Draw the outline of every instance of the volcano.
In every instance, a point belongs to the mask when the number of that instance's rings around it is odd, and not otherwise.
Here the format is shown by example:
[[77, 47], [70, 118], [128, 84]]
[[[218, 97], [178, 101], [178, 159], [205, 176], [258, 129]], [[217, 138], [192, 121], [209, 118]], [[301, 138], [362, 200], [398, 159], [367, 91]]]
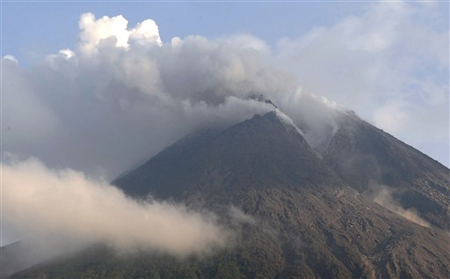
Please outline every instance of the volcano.
[[187, 259], [144, 253], [125, 259], [116, 256], [103, 246], [90, 248], [74, 258], [34, 268], [18, 274], [16, 278], [90, 278], [94, 273], [97, 278], [448, 278], [450, 274], [449, 234], [450, 176], [449, 169], [422, 153], [359, 118], [351, 112], [343, 111], [337, 119], [338, 127], [327, 144], [320, 152], [312, 148], [302, 133], [302, 127], [297, 127], [277, 109], [266, 114], [260, 115], [224, 129], [205, 129], [189, 135], [164, 150], [139, 167], [127, 172], [112, 182], [129, 196], [143, 200], [150, 195], [155, 199], [182, 202], [190, 207], [214, 212], [225, 220], [231, 206], [240, 210], [250, 219], [235, 225], [236, 237], [228, 249], [219, 249], [209, 257], [193, 256]]

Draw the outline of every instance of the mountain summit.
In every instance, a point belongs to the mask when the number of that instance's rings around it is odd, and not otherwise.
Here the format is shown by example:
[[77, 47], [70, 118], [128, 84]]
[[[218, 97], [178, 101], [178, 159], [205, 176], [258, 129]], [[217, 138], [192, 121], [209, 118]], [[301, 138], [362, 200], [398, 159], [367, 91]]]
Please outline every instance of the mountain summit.
[[[112, 183], [124, 190], [128, 195], [141, 197], [150, 194], [159, 199], [171, 198], [177, 200], [184, 200], [192, 195], [196, 196], [195, 201], [199, 200], [198, 193], [208, 193], [207, 201], [211, 202], [212, 195], [223, 197], [245, 192], [251, 189], [259, 191], [273, 187], [293, 187], [323, 185], [330, 185], [342, 183], [338, 176], [323, 164], [296, 127], [274, 111], [261, 116], [256, 114], [253, 118], [221, 131], [208, 130], [190, 135], [161, 152], [139, 168], [116, 180]], [[227, 202], [236, 202], [234, 199]]]
[[119, 267], [123, 275], [116, 278], [214, 278], [448, 278], [450, 267], [448, 228], [448, 195], [450, 188], [449, 170], [425, 155], [349, 113], [343, 113], [339, 120], [339, 127], [325, 150], [319, 154], [311, 148], [299, 129], [281, 113], [276, 110], [263, 115], [259, 115], [223, 130], [203, 130], [187, 136], [159, 153], [141, 166], [116, 179], [113, 183], [130, 196], [143, 199], [150, 195], [157, 199], [180, 201], [190, 206], [216, 212], [219, 218], [226, 219], [230, 206], [245, 216], [247, 220], [236, 225], [236, 236], [230, 248], [218, 251], [207, 260], [199, 258], [183, 259], [169, 259], [159, 255], [141, 255], [131, 260], [111, 260], [111, 255], [106, 252], [91, 251], [78, 259], [21, 273], [49, 277], [67, 272], [74, 277], [87, 277], [92, 270], [102, 270], [103, 278], [111, 277]]

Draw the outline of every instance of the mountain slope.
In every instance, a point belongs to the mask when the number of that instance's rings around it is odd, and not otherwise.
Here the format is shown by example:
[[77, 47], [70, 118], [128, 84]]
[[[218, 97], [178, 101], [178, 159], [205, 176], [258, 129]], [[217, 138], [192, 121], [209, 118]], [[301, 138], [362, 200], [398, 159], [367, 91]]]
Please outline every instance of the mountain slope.
[[303, 137], [291, 124], [286, 123], [279, 119], [274, 111], [263, 116], [258, 115], [221, 132], [204, 132], [199, 135], [187, 138], [163, 151], [139, 168], [112, 182], [131, 196], [142, 196], [150, 193], [157, 198], [166, 198], [183, 199], [194, 193], [205, 192], [217, 192], [236, 193], [252, 188], [259, 189], [276, 184], [286, 186], [297, 186], [301, 185], [310, 186], [322, 184], [340, 184], [341, 180], [322, 163]]
[[[450, 270], [450, 257], [448, 253], [448, 234], [440, 228], [421, 226], [378, 204], [364, 193], [369, 184], [359, 183], [358, 177], [344, 171], [345, 159], [340, 155], [341, 144], [349, 143], [348, 152], [360, 149], [368, 153], [372, 150], [365, 147], [366, 137], [376, 139], [368, 146], [377, 145], [378, 138], [390, 137], [378, 134], [363, 122], [357, 133], [370, 133], [366, 135], [351, 134], [345, 127], [335, 134], [323, 159], [316, 154], [296, 128], [277, 113], [272, 112], [262, 116], [257, 116], [221, 131], [210, 130], [189, 136], [164, 150], [140, 167], [113, 181], [129, 195], [142, 198], [149, 194], [159, 199], [171, 199], [185, 203], [192, 207], [205, 209], [215, 212], [235, 233], [235, 238], [228, 249], [220, 250], [207, 260], [196, 257], [183, 260], [144, 253], [127, 259], [121, 259], [106, 250], [94, 249], [86, 252], [74, 260], [31, 270], [17, 276], [24, 276], [65, 278], [67, 274], [77, 277], [88, 277], [92, 273], [101, 278], [328, 278], [448, 278]], [[240, 221], [230, 216], [230, 205], [242, 210], [246, 217]], [[366, 161], [362, 160], [355, 170], [363, 172]], [[373, 173], [367, 172], [360, 181], [370, 181]], [[386, 146], [391, 147], [393, 142], [387, 140]], [[397, 170], [392, 166], [392, 174]], [[357, 136], [362, 138], [359, 144]]]
[[343, 114], [339, 120], [339, 128], [332, 139], [324, 156], [324, 161], [333, 169], [349, 184], [360, 192], [370, 194], [379, 190], [380, 184], [388, 187], [392, 193], [392, 198], [405, 209], [414, 208], [422, 217], [435, 226], [448, 230], [450, 229], [450, 214], [448, 210], [450, 203], [450, 173], [449, 169], [426, 155], [377, 128], [351, 114]]

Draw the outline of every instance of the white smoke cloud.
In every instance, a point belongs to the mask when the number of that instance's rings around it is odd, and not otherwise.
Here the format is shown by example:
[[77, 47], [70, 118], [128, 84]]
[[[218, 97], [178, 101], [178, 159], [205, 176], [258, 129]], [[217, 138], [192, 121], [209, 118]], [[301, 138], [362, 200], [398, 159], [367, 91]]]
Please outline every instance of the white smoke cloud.
[[4, 134], [3, 142], [4, 150], [22, 156], [33, 156], [52, 166], [63, 166], [86, 172], [91, 175], [102, 175], [112, 179], [138, 162], [142, 162], [191, 131], [211, 125], [229, 125], [250, 118], [256, 113], [265, 113], [274, 107], [248, 98], [263, 95], [272, 100], [295, 121], [307, 114], [321, 115], [317, 123], [328, 123], [332, 117], [323, 116], [333, 110], [321, 105], [322, 101], [298, 90], [293, 78], [287, 74], [275, 69], [269, 56], [268, 46], [260, 40], [248, 35], [240, 35], [211, 40], [198, 36], [178, 38], [167, 44], [159, 44], [157, 25], [151, 19], [140, 23], [133, 29], [127, 29], [127, 20], [121, 16], [96, 18], [92, 13], [80, 16], [80, 42], [76, 51], [66, 49], [46, 57], [44, 61], [27, 71], [7, 58], [2, 60], [4, 73], [3, 98], [5, 105], [3, 125], [8, 128]]
[[80, 16], [79, 27], [82, 31], [80, 34], [80, 40], [79, 49], [85, 54], [89, 54], [97, 51], [103, 40], [113, 39], [115, 47], [128, 48], [130, 41], [136, 41], [140, 43], [156, 43], [158, 46], [162, 44], [159, 34], [158, 26], [156, 24], [153, 20], [149, 19], [137, 24], [135, 28], [128, 30], [128, 21], [121, 15], [113, 17], [104, 16], [101, 18], [96, 20], [95, 15], [91, 13], [86, 13]]
[[10, 55], [5, 55], [3, 58], [3, 59], [8, 60], [17, 64], [18, 64], [18, 61], [14, 56]]
[[224, 246], [230, 234], [225, 228], [218, 225], [214, 215], [192, 211], [182, 205], [151, 200], [145, 201], [137, 201], [128, 197], [120, 190], [104, 181], [89, 179], [83, 173], [68, 169], [55, 170], [48, 168], [36, 159], [29, 159], [24, 161], [2, 164], [2, 218], [5, 232], [13, 232], [15, 240], [20, 239], [23, 246], [28, 247], [27, 253], [21, 256], [21, 260], [30, 265], [59, 256], [76, 252], [94, 243], [106, 243], [122, 252], [127, 252], [139, 249], [162, 252], [178, 256], [184, 256], [194, 253], [210, 252], [212, 248]]

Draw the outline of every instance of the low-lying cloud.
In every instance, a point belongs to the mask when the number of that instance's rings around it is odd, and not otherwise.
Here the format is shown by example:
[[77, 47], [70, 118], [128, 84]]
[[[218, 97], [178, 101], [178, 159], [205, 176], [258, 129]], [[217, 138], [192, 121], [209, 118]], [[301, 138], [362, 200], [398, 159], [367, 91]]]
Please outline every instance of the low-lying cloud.
[[24, 161], [5, 164], [1, 165], [3, 173], [2, 178], [3, 210], [2, 215], [3, 229], [22, 242], [22, 246], [28, 247], [27, 253], [21, 256], [21, 260], [30, 265], [59, 256], [76, 252], [92, 244], [105, 243], [121, 252], [130, 252], [140, 250], [160, 252], [178, 256], [211, 252], [214, 247], [224, 247], [232, 234], [226, 227], [219, 225], [213, 214], [193, 211], [181, 204], [151, 200], [137, 201], [128, 197], [120, 190], [104, 181], [89, 179], [83, 173], [68, 169], [57, 170], [48, 168], [36, 159], [29, 159]]

